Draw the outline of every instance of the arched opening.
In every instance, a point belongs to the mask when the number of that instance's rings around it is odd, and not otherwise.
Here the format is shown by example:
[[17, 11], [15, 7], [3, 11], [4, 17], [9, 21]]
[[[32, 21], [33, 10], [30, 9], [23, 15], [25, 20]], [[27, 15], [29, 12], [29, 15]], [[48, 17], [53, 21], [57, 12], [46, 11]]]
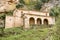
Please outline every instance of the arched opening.
[[37, 25], [41, 25], [42, 23], [41, 19], [39, 17], [37, 20]]
[[46, 19], [44, 19], [44, 24], [47, 25], [48, 25], [48, 20]]
[[35, 21], [33, 17], [32, 16], [29, 20], [29, 24], [32, 25], [36, 24], [35, 23]]

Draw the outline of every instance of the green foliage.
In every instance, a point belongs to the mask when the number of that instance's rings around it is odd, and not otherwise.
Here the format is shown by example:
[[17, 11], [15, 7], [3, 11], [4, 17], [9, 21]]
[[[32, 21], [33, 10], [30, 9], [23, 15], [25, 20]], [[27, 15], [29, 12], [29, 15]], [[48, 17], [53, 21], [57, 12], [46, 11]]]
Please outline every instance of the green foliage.
[[[19, 4], [15, 6], [17, 7], [15, 8], [23, 8], [25, 5], [25, 9], [32, 10], [38, 10], [39, 11], [44, 3], [46, 3], [50, 1], [48, 0], [39, 0], [33, 1], [35, 0], [31, 0], [27, 1], [30, 3], [25, 3], [25, 1], [23, 0], [19, 0]], [[27, 8], [26, 9], [26, 7], [27, 7]]]
[[36, 1], [30, 0], [29, 4], [26, 4], [28, 10], [34, 10], [35, 4], [36, 6]]
[[55, 7], [53, 8], [52, 8], [50, 12], [50, 16], [53, 16], [58, 17], [58, 16], [60, 13], [60, 7]]
[[40, 0], [44, 3], [48, 3], [50, 1], [48, 0]]
[[36, 1], [31, 0], [28, 6], [30, 8], [28, 9], [37, 10], [39, 11], [41, 8], [43, 4], [40, 0], [36, 0]]
[[30, 0], [29, 6], [30, 5], [35, 5], [36, 3], [36, 1]]
[[[56, 23], [56, 29], [54, 37], [55, 37], [55, 40], [60, 40], [60, 17], [58, 17]], [[59, 16], [60, 16], [60, 15], [59, 14]]]
[[51, 35], [53, 40], [60, 40], [60, 17], [58, 17], [55, 25], [53, 26], [52, 33]]
[[17, 4], [16, 7], [18, 9], [23, 7], [23, 5]]
[[33, 29], [25, 31], [26, 30], [22, 30], [19, 28], [12, 28], [8, 29], [5, 29], [5, 36], [1, 38], [0, 36], [0, 40], [43, 40], [46, 36], [49, 31], [48, 29]]
[[24, 0], [19, 0], [19, 3], [24, 4], [25, 4]]
[[50, 12], [51, 16], [55, 16], [56, 18], [56, 22], [54, 23], [56, 23], [54, 27], [55, 27], [53, 34], [54, 32], [53, 36], [52, 34], [54, 40], [60, 40], [60, 7], [54, 7], [53, 10], [52, 8]]
[[20, 8], [24, 7], [25, 4], [24, 0], [19, 0], [19, 2], [16, 6], [17, 9]]
[[5, 18], [5, 17], [4, 13], [1, 13], [0, 15], [0, 19], [4, 20]]
[[0, 22], [1, 23], [0, 30], [1, 31], [0, 36], [3, 36], [5, 27], [5, 19], [6, 15], [13, 15], [13, 11], [8, 11], [10, 12], [5, 12], [0, 14], [0, 20], [4, 22]]
[[[31, 9], [40, 11], [40, 10], [42, 7], [42, 5], [45, 5], [43, 4], [49, 2], [49, 0], [37, 0], [35, 1], [31, 0], [28, 7], [31, 7], [28, 9]], [[33, 6], [32, 7], [32, 5], [33, 5]]]
[[42, 2], [41, 1], [37, 1], [37, 2], [34, 6], [35, 11], [36, 10], [40, 10], [42, 6]]
[[11, 11], [7, 12], [6, 11], [5, 15], [11, 15], [12, 17], [14, 10]]

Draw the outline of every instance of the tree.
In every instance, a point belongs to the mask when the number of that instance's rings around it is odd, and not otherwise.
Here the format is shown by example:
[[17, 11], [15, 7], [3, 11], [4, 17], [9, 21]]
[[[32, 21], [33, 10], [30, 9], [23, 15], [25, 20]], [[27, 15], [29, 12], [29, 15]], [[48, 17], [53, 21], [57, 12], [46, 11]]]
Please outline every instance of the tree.
[[19, 0], [19, 3], [24, 4], [25, 4], [24, 0]]
[[17, 4], [16, 7], [18, 9], [23, 7], [23, 5], [19, 4]]
[[48, 3], [50, 1], [48, 0], [40, 0], [44, 3]]
[[58, 17], [58, 16], [60, 13], [60, 7], [53, 7], [50, 11], [50, 16]]
[[54, 16], [56, 18], [55, 27], [54, 25], [55, 28], [53, 33], [55, 33], [51, 36], [55, 37], [52, 39], [56, 40], [60, 40], [60, 7], [56, 7], [58, 6], [54, 7], [53, 7], [50, 12], [50, 16]]
[[34, 6], [35, 11], [36, 10], [40, 10], [42, 7], [43, 3], [39, 0], [37, 0], [35, 5]]
[[24, 0], [19, 0], [19, 2], [16, 6], [17, 9], [20, 8], [24, 7], [25, 4]]

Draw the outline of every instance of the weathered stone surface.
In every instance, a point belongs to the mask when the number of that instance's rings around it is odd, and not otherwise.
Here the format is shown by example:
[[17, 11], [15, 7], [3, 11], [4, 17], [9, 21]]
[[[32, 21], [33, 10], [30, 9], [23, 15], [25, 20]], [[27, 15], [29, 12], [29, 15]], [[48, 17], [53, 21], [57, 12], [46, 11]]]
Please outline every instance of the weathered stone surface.
[[16, 8], [16, 4], [18, 3], [18, 0], [0, 0], [0, 12], [3, 12], [13, 10]]
[[[54, 25], [55, 23], [55, 17], [53, 17], [49, 16], [49, 13], [46, 13], [34, 11], [21, 10], [16, 9], [13, 14], [13, 16], [6, 16], [6, 26], [5, 24], [6, 28], [17, 27], [25, 26], [23, 27], [25, 28], [31, 28], [29, 26], [32, 21], [32, 25], [33, 23], [33, 21], [29, 19], [32, 18], [34, 19], [34, 24], [38, 25], [37, 20], [38, 18], [41, 19], [41, 24], [46, 24], [44, 22], [45, 18], [47, 21], [46, 22], [51, 25], [51, 24]], [[24, 14], [23, 16], [21, 15]], [[31, 22], [30, 23], [30, 21], [31, 21]], [[39, 22], [40, 24], [40, 21]]]

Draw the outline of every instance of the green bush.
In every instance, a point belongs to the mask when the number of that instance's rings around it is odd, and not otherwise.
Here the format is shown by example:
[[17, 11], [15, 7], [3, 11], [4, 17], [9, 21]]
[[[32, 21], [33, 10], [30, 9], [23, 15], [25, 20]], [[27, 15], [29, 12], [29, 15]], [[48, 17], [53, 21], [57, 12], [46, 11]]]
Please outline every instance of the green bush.
[[4, 32], [5, 32], [5, 36], [1, 38], [0, 36], [0, 40], [41, 40], [46, 37], [46, 36], [49, 31], [47, 28], [43, 29], [32, 29], [25, 31], [26, 30], [22, 30], [19, 28], [8, 28], [10, 29], [5, 29]]

